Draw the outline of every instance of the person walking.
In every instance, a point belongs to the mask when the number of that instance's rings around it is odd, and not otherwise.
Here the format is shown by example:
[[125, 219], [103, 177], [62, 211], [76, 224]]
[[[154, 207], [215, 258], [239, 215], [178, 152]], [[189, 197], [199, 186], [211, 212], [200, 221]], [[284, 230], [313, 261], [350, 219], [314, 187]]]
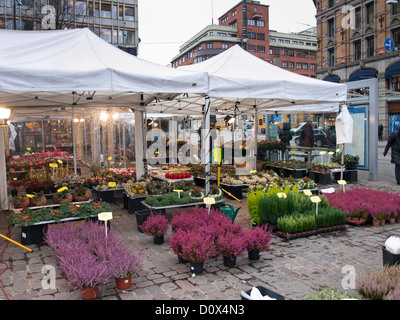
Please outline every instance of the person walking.
[[300, 137], [301, 141], [300, 142], [300, 146], [306, 147], [310, 147], [310, 148], [314, 146], [314, 134], [312, 126], [312, 121], [310, 120], [308, 120], [306, 124], [303, 127]]
[[383, 127], [382, 123], [379, 123], [378, 130], [378, 139], [381, 141], [383, 141]]
[[390, 135], [383, 154], [385, 157], [387, 154], [390, 147], [391, 149], [391, 163], [395, 163], [395, 174], [396, 180], [398, 185], [400, 185], [400, 125], [399, 125], [396, 130]]

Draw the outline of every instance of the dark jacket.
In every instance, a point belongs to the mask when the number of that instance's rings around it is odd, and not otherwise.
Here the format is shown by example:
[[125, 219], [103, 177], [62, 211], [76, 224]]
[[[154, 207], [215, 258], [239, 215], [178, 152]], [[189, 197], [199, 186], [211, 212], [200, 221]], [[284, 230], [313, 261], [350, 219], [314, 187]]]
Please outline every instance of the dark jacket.
[[386, 146], [384, 151], [384, 155], [385, 157], [388, 151], [390, 147], [391, 149], [391, 163], [400, 164], [400, 126], [397, 130], [390, 135]]
[[307, 123], [303, 126], [303, 130], [300, 136], [300, 146], [307, 147], [313, 147], [314, 145], [314, 134], [312, 126], [308, 123]]

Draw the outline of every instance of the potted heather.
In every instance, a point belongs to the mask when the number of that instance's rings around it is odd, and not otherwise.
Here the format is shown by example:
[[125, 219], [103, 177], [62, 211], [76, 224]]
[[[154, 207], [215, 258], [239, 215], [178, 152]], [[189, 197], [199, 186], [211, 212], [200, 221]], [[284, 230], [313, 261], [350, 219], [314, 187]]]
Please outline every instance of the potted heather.
[[267, 225], [263, 226], [257, 226], [253, 229], [249, 229], [245, 231], [244, 237], [249, 260], [259, 260], [260, 252], [267, 251], [269, 250], [272, 238], [271, 235], [272, 230], [268, 231], [268, 226]]
[[109, 263], [112, 274], [115, 278], [116, 284], [116, 288], [120, 290], [125, 290], [130, 288], [132, 282], [131, 280], [133, 275], [140, 270], [142, 265], [142, 261], [141, 257], [134, 255], [128, 247], [119, 241], [115, 241], [115, 245], [111, 246], [111, 250], [107, 256], [107, 260]]
[[147, 219], [140, 227], [143, 232], [147, 235], [149, 235], [153, 236], [154, 243], [160, 245], [164, 243], [164, 236], [168, 229], [168, 220], [164, 215], [158, 214], [151, 214]]
[[236, 264], [236, 259], [238, 255], [242, 254], [246, 247], [246, 243], [244, 238], [243, 238], [242, 234], [238, 234], [234, 232], [228, 231], [223, 234], [219, 235], [216, 241], [219, 252], [223, 255], [224, 266], [229, 267], [234, 267]]
[[190, 263], [190, 267], [191, 273], [196, 274], [201, 274], [203, 270], [204, 263], [207, 259], [214, 258], [217, 254], [213, 236], [206, 230], [210, 226], [204, 226], [196, 230], [187, 230], [183, 232], [179, 232], [179, 237], [175, 240], [180, 244], [182, 252], [181, 257]]

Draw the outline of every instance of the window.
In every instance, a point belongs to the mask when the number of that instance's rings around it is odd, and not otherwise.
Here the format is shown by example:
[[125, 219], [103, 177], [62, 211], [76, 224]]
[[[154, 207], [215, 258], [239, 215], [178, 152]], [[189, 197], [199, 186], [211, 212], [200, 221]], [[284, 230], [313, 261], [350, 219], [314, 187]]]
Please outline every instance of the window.
[[251, 39], [256, 39], [256, 33], [254, 32], [248, 32], [248, 38]]
[[232, 17], [236, 15], [237, 13], [237, 11], [235, 10], [233, 11], [232, 12]]
[[257, 52], [264, 53], [265, 51], [265, 46], [257, 46]]
[[355, 28], [360, 28], [361, 26], [361, 7], [357, 7], [355, 10]]
[[222, 45], [222, 49], [228, 49], [229, 48], [228, 45], [229, 44], [223, 43]]
[[282, 63], [282, 68], [288, 68], [288, 62], [284, 61]]
[[280, 43], [284, 43], [284, 40], [282, 39], [278, 39], [279, 44]]
[[256, 52], [256, 46], [254, 45], [248, 45], [248, 51], [251, 52]]
[[303, 68], [304, 70], [308, 70], [308, 63], [303, 63]]
[[302, 57], [302, 51], [297, 51], [296, 54], [297, 57]]
[[297, 69], [302, 69], [302, 63], [297, 63], [296, 66]]
[[290, 44], [290, 40], [285, 40], [285, 43]]
[[76, 1], [75, 6], [75, 13], [78, 15], [86, 15], [87, 7], [87, 3], [82, 1]]
[[366, 4], [366, 21], [367, 25], [375, 23], [374, 22], [374, 4], [373, 2]]
[[367, 46], [367, 57], [370, 57], [374, 56], [375, 53], [374, 38], [373, 36], [366, 38]]
[[332, 49], [328, 49], [328, 66], [334, 66], [335, 64], [335, 52], [334, 48], [330, 48]]
[[303, 52], [303, 57], [306, 58], [308, 58], [308, 52], [306, 51]]
[[316, 65], [314, 64], [310, 64], [310, 70], [315, 70]]
[[259, 27], [265, 27], [265, 21], [261, 20], [257, 20], [256, 25]]
[[312, 59], [316, 59], [317, 55], [315, 52], [311, 52], [310, 54], [310, 58]]
[[111, 43], [111, 29], [104, 29], [102, 28], [101, 30], [100, 37], [104, 40], [110, 43]]
[[358, 41], [354, 41], [354, 60], [360, 60], [361, 58], [361, 40], [356, 40]]
[[257, 33], [257, 40], [265, 40], [265, 34], [263, 33]]
[[206, 46], [207, 49], [212, 49], [213, 47], [213, 43], [207, 43]]
[[276, 42], [276, 39], [274, 38], [270, 38], [270, 42]]
[[289, 67], [290, 69], [294, 69], [294, 62], [289, 62]]
[[394, 48], [397, 48], [398, 51], [400, 48], [400, 28], [393, 30], [392, 32], [393, 38], [392, 36], [394, 43]]
[[[393, 4], [392, 7], [392, 14], [395, 15], [400, 13], [400, 2], [396, 3], [398, 4]], [[1, 0], [0, 2], [1, 4]]]
[[327, 23], [327, 29], [328, 37], [334, 37], [335, 33], [335, 31], [334, 18], [330, 19], [329, 19]]
[[335, 0], [329, 0], [329, 6], [330, 8], [334, 6], [335, 2]]
[[118, 30], [116, 29], [113, 30], [112, 40], [114, 44], [117, 44], [118, 42]]
[[126, 31], [124, 32], [125, 44], [128, 45], [134, 45], [135, 43], [135, 32], [133, 31]]
[[288, 53], [288, 55], [293, 57], [294, 55], [294, 50], [289, 50]]
[[287, 56], [288, 54], [288, 50], [286, 49], [282, 49], [282, 56]]
[[134, 21], [135, 12], [135, 8], [133, 7], [127, 7], [125, 4], [125, 20], [132, 21]]
[[273, 48], [274, 54], [274, 55], [278, 55], [279, 57], [280, 53], [280, 49], [278, 48]]
[[101, 17], [104, 18], [111, 18], [111, 4], [103, 3], [101, 5]]
[[221, 32], [217, 32], [217, 36], [227, 37], [226, 36], [228, 35], [225, 33]]
[[292, 44], [297, 45], [298, 43], [299, 42], [294, 40], [293, 39]]
[[251, 19], [248, 19], [248, 26], [255, 26], [255, 20]]

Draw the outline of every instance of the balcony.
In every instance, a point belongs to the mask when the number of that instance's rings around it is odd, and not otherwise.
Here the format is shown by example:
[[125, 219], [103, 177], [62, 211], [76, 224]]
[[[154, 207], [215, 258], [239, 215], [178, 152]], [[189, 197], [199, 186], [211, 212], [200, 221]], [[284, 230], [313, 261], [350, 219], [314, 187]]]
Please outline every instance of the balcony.
[[204, 49], [198, 50], [193, 53], [193, 58], [195, 58], [201, 56], [208, 55], [206, 56], [216, 55], [220, 53], [221, 53], [227, 49], [217, 48], [211, 48], [209, 49]]
[[261, 19], [262, 17], [262, 13], [258, 11], [256, 11], [252, 13], [253, 20], [254, 19]]

